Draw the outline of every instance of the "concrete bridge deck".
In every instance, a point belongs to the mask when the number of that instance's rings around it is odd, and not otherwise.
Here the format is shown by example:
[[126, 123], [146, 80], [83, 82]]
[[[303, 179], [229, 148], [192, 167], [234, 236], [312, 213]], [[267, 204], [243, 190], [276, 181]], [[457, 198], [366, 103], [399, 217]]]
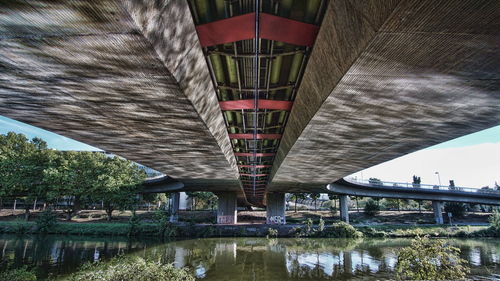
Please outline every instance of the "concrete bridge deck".
[[414, 185], [410, 183], [382, 182], [357, 181], [350, 179], [342, 179], [327, 186], [328, 191], [333, 193], [354, 196], [387, 198], [440, 201], [457, 202], [477, 204], [500, 205], [500, 191], [489, 189], [481, 189], [461, 187], [454, 187], [422, 184]]
[[[369, 1], [334, 0], [248, 1], [197, 1], [175, 0], [141, 1], [122, 0], [80, 1], [11, 0], [0, 2], [0, 114], [83, 142], [158, 170], [181, 182], [184, 189], [233, 192], [239, 202], [256, 206], [275, 204], [269, 209], [283, 210], [284, 192], [326, 192], [326, 185], [355, 172], [429, 146], [500, 124], [499, 59], [500, 34], [498, 0], [391, 0]], [[242, 15], [247, 27], [261, 21], [253, 4], [264, 3], [262, 18], [277, 20], [285, 30], [279, 34], [269, 33], [269, 24], [262, 23], [262, 37], [259, 31], [241, 39], [236, 26], [227, 23]], [[310, 42], [296, 42], [303, 32], [314, 37]], [[226, 27], [216, 33], [205, 32], [207, 25]], [[252, 47], [262, 39], [267, 43], [260, 48]], [[214, 45], [203, 40], [206, 36], [215, 38]], [[227, 34], [238, 35], [227, 42]], [[268, 71], [257, 71], [264, 65]], [[167, 187], [175, 190], [175, 183]]]

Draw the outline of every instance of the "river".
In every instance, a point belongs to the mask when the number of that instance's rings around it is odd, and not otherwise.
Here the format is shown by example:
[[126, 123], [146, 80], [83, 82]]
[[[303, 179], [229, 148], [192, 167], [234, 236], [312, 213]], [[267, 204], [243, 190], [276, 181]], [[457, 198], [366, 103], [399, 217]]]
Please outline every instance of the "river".
[[[51, 236], [28, 236], [0, 235], [0, 270], [26, 265], [36, 269], [37, 275], [42, 279], [52, 276], [66, 274], [74, 271], [85, 262], [106, 259], [121, 254], [146, 256], [167, 262], [172, 262], [178, 267], [188, 266], [196, 275], [199, 280], [246, 280], [272, 281], [277, 280], [373, 280], [394, 278], [393, 270], [396, 262], [396, 250], [410, 244], [411, 239], [316, 239], [312, 238], [298, 239], [230, 238], [213, 238], [182, 240], [161, 242], [149, 239], [139, 240], [128, 240], [124, 238], [104, 238]], [[449, 242], [461, 249], [463, 258], [469, 262], [472, 275], [493, 278], [496, 274], [500, 274], [500, 239], [448, 239]]]

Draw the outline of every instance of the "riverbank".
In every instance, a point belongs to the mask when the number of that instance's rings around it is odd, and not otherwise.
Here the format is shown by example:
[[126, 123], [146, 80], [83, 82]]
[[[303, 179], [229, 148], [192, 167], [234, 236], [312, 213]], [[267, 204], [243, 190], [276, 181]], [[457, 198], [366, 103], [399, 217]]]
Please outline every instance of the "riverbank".
[[[343, 223], [326, 224], [321, 231], [321, 226], [309, 224], [266, 225], [262, 224], [215, 225], [207, 224], [191, 224], [181, 223], [164, 225], [162, 230], [157, 223], [141, 223], [132, 225], [128, 223], [88, 223], [60, 222], [48, 229], [45, 234], [53, 234], [87, 236], [130, 236], [139, 237], [143, 236], [150, 237], [191, 237], [195, 238], [206, 237], [327, 237], [352, 238], [360, 235], [353, 230], [356, 230], [366, 237], [414, 237], [418, 235], [428, 235], [432, 237], [500, 237], [500, 232], [494, 230], [488, 226], [434, 226], [400, 225], [350, 226]], [[35, 222], [13, 221], [2, 221], [0, 225], [0, 233], [11, 234], [40, 234]]]
[[[397, 211], [381, 211], [375, 216], [366, 216], [363, 211], [350, 210], [349, 214], [351, 223], [355, 225], [361, 224], [372, 225], [423, 225], [434, 224], [434, 215], [432, 211], [424, 210], [420, 212], [416, 210], [409, 211], [405, 210]], [[296, 212], [290, 210], [286, 212], [286, 221], [290, 224], [300, 224], [308, 219], [312, 219], [316, 223], [321, 217], [327, 224], [335, 222], [340, 220], [339, 212], [320, 210], [316, 211], [312, 210], [300, 210]], [[179, 221], [192, 224], [211, 224], [216, 223], [216, 211], [208, 210], [198, 210], [194, 211], [179, 211]], [[104, 210], [83, 210], [71, 219], [71, 222], [88, 223], [107, 223], [107, 216]], [[468, 212], [461, 218], [454, 218], [452, 224], [467, 225], [488, 225], [488, 220], [492, 213], [486, 212]], [[261, 224], [266, 222], [266, 211], [238, 211], [238, 222], [245, 224]], [[24, 220], [24, 210], [20, 209], [15, 210], [9, 209], [4, 209], [0, 211], [0, 221]], [[127, 223], [133, 214], [129, 211], [114, 211], [111, 222], [118, 222]], [[138, 210], [135, 214], [144, 222], [153, 221], [155, 214], [155, 210]], [[65, 221], [66, 215], [59, 209], [56, 213], [59, 221]], [[38, 210], [30, 212], [30, 220], [35, 220], [41, 212]], [[446, 216], [445, 223], [449, 223]]]

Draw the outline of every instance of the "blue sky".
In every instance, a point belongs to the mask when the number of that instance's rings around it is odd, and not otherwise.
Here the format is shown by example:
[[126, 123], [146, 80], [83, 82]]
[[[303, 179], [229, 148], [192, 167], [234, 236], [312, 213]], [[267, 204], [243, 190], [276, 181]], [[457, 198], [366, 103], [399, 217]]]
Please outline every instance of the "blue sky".
[[5, 134], [10, 131], [13, 131], [17, 133], [21, 133], [25, 135], [30, 139], [37, 137], [41, 138], [47, 142], [49, 147], [54, 149], [61, 150], [77, 150], [81, 151], [85, 150], [96, 151], [101, 149], [99, 149], [91, 146], [65, 137], [21, 122], [2, 116], [0, 116], [0, 134]]
[[[442, 184], [447, 184], [450, 179], [454, 180], [458, 186], [473, 187], [491, 186], [496, 182], [500, 183], [500, 135], [500, 125], [476, 133], [454, 139], [383, 163], [355, 173], [351, 176], [362, 178], [376, 177], [386, 181], [394, 181], [403, 182], [410, 181], [413, 175], [421, 176], [422, 183], [437, 184], [440, 179]], [[51, 148], [62, 150], [100, 150], [91, 146], [33, 126], [4, 117], [0, 115], [0, 135], [12, 131], [25, 134], [28, 138], [39, 137], [45, 140]], [[437, 179], [435, 172], [439, 172], [441, 178]]]

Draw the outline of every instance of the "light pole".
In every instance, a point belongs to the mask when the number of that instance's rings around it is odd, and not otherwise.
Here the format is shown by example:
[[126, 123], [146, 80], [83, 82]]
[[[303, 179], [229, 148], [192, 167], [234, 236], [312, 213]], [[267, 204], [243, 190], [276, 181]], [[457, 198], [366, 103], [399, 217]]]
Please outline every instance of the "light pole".
[[438, 178], [439, 186], [441, 186], [440, 176], [439, 172], [435, 172], [435, 174], [436, 174]]

